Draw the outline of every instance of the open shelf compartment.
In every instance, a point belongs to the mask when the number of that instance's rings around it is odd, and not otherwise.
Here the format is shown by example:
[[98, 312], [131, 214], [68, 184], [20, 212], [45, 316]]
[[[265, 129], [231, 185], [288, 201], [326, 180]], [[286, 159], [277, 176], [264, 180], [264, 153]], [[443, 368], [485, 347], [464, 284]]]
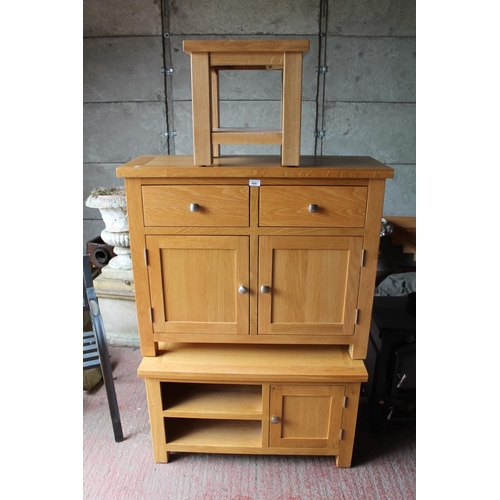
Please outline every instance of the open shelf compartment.
[[262, 447], [262, 426], [260, 421], [250, 420], [230, 420], [165, 418], [165, 426], [167, 450], [174, 451], [204, 451], [206, 447], [214, 447], [232, 449], [257, 448]]
[[163, 416], [168, 417], [210, 419], [253, 420], [262, 420], [262, 387], [258, 385], [224, 384], [188, 383], [162, 382], [161, 386], [163, 410]]

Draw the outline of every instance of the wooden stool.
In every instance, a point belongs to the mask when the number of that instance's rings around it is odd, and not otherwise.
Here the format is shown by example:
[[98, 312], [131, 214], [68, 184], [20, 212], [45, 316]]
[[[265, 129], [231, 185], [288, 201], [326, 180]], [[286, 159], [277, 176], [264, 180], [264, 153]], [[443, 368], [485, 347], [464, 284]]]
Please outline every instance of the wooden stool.
[[[219, 144], [279, 144], [281, 148], [281, 162], [283, 166], [298, 166], [300, 157], [301, 110], [302, 92], [302, 63], [303, 53], [309, 50], [310, 41], [296, 40], [224, 40], [212, 41], [183, 41], [183, 50], [191, 56], [191, 78], [192, 92], [194, 165], [211, 165], [214, 157], [220, 156]], [[249, 70], [252, 69], [282, 69], [281, 129], [219, 128], [219, 93], [218, 70]]]

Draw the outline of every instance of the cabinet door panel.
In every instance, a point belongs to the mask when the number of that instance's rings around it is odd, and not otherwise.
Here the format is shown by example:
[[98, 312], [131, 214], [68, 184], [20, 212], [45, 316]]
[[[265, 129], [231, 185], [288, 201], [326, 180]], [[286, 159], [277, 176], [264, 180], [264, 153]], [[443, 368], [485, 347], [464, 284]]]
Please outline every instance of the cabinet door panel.
[[339, 446], [344, 397], [345, 393], [345, 386], [341, 385], [323, 386], [297, 386], [280, 385], [271, 387], [270, 420], [270, 446], [281, 447], [330, 448]]
[[248, 236], [146, 236], [149, 264], [149, 275], [151, 287], [151, 301], [153, 309], [153, 328], [155, 332], [172, 333], [248, 334], [249, 317], [249, 293], [242, 294], [237, 291], [240, 286], [248, 288], [249, 272], [249, 251]]
[[356, 237], [328, 237], [266, 236], [260, 238], [260, 251], [259, 286], [269, 286], [268, 294], [259, 289], [259, 334], [297, 334], [352, 335], [354, 331], [358, 287], [361, 262], [362, 238]]

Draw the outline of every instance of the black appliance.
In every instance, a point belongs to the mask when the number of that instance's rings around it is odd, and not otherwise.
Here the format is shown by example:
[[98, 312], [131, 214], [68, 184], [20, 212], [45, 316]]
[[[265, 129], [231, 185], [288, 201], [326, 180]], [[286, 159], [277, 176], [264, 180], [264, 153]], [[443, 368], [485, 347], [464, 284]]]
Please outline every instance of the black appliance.
[[416, 292], [405, 296], [374, 297], [374, 301], [368, 351], [365, 363], [370, 378], [362, 387], [364, 396], [368, 397], [370, 425], [371, 429], [383, 432], [390, 421], [416, 421]]

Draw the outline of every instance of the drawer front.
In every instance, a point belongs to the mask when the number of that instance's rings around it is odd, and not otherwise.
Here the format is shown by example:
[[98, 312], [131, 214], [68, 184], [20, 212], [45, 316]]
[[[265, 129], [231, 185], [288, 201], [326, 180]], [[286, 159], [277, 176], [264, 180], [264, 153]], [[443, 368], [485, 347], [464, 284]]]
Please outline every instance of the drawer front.
[[249, 226], [249, 186], [143, 186], [142, 190], [143, 200], [144, 226]]
[[260, 190], [260, 209], [259, 226], [346, 227], [364, 227], [367, 201], [367, 187], [351, 186], [307, 186], [303, 187], [263, 186]]

